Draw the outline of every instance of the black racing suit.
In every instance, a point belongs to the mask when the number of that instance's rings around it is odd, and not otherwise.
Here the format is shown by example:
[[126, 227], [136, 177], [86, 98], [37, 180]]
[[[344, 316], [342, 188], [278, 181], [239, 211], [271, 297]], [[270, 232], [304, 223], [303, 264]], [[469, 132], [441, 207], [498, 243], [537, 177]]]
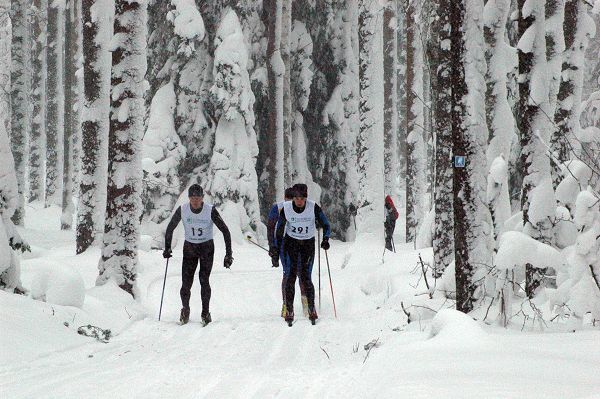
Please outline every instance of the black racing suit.
[[[305, 240], [295, 239], [285, 234], [285, 228], [287, 221], [284, 209], [281, 209], [276, 232], [276, 241], [279, 246], [280, 252], [283, 250], [282, 258], [284, 270], [285, 286], [285, 299], [287, 312], [286, 319], [293, 318], [293, 307], [295, 292], [295, 281], [298, 276], [300, 280], [300, 285], [304, 287], [304, 292], [307, 298], [310, 317], [316, 316], [315, 305], [315, 290], [311, 278], [313, 264], [315, 253], [315, 237]], [[330, 225], [319, 205], [315, 204], [314, 208], [316, 225], [323, 228], [324, 232], [323, 238], [329, 238], [330, 234]], [[299, 208], [293, 203], [293, 210], [298, 213], [302, 213], [305, 208]]]
[[[207, 314], [209, 311], [209, 305], [211, 294], [211, 288], [209, 282], [209, 277], [212, 269], [214, 253], [214, 242], [212, 239], [202, 243], [191, 243], [185, 240], [183, 248], [182, 275], [182, 286], [180, 290], [180, 295], [183, 307], [189, 309], [189, 304], [194, 276], [197, 265], [200, 264], [199, 277], [201, 288], [202, 314]], [[212, 208], [211, 218], [213, 222], [222, 233], [225, 241], [226, 252], [227, 256], [232, 254], [230, 233], [226, 225], [215, 207]], [[170, 249], [172, 241], [173, 232], [181, 220], [181, 207], [179, 207], [172, 217], [168, 225], [165, 236], [165, 249]], [[193, 213], [197, 214], [201, 213], [203, 206], [198, 209], [190, 208]]]

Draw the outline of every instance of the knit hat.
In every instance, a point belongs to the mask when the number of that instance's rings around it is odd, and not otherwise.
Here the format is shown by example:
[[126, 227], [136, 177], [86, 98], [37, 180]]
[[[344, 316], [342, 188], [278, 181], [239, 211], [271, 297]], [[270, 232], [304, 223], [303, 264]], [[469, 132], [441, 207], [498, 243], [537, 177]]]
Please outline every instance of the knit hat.
[[198, 184], [194, 184], [190, 186], [188, 190], [188, 197], [203, 197], [204, 195], [204, 193], [202, 187]]
[[308, 196], [308, 188], [306, 184], [304, 184], [298, 183], [293, 186], [294, 196], [296, 197], [300, 197], [307, 198]]
[[294, 196], [294, 191], [292, 187], [289, 187], [285, 189], [284, 198], [287, 199], [292, 199]]

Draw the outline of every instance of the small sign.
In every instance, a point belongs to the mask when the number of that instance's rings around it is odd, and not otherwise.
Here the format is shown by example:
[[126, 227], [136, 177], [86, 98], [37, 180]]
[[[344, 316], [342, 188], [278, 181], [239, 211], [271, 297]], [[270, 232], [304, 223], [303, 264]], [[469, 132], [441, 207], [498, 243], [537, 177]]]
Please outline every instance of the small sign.
[[454, 167], [459, 168], [464, 168], [466, 163], [466, 157], [464, 156], [454, 156]]

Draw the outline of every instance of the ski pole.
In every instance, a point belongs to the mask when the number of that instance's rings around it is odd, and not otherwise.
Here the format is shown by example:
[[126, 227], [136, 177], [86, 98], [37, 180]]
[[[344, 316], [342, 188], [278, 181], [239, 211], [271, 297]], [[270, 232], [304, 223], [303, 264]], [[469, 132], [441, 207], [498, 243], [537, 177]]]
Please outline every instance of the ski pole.
[[392, 235], [391, 240], [393, 251], [395, 254], [396, 252], [395, 247], [395, 243]]
[[269, 252], [269, 250], [259, 244], [255, 242], [251, 239], [251, 236], [248, 236], [246, 237], [248, 241], [256, 246], [257, 246], [267, 252]]
[[167, 272], [168, 270], [169, 258], [167, 258], [166, 266], [165, 270], [165, 274], [163, 284], [162, 292], [161, 296], [161, 300], [159, 312], [159, 316], [158, 321], [162, 320], [161, 319], [161, 315], [163, 303], [164, 294], [166, 282]]
[[327, 263], [327, 267], [329, 276], [330, 286], [332, 297], [334, 312], [335, 318], [337, 318], [337, 315], [335, 302], [334, 293], [333, 289], [331, 276], [329, 263], [328, 258], [327, 250], [325, 250], [325, 254]]
[[385, 253], [386, 248], [384, 244], [384, 247], [382, 255], [382, 264], [384, 263], [384, 259]]
[[321, 251], [320, 242], [321, 242], [320, 229], [318, 229], [318, 240], [317, 244], [318, 248], [318, 288], [319, 296], [318, 294], [319, 304], [319, 312], [321, 309], [321, 271], [320, 264], [321, 266], [320, 257], [320, 249]]

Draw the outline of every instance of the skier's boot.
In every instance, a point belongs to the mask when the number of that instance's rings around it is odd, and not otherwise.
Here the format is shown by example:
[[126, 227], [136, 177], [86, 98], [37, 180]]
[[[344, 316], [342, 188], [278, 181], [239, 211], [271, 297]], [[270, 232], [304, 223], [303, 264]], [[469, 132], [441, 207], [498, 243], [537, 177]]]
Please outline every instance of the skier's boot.
[[286, 314], [286, 306], [284, 302], [282, 305], [281, 313], [281, 317], [284, 318], [285, 318]]
[[203, 325], [205, 326], [211, 322], [212, 320], [210, 312], [202, 312], [201, 317]]
[[293, 325], [294, 315], [293, 311], [287, 311], [285, 316], [285, 320], [287, 323], [290, 328]]
[[318, 318], [317, 312], [316, 311], [314, 307], [309, 307], [308, 314], [309, 312], [309, 318], [311, 322], [312, 325], [315, 325]]
[[181, 309], [180, 318], [180, 324], [183, 325], [188, 323], [189, 319], [190, 312], [190, 308], [188, 307], [184, 307]]
[[306, 296], [304, 295], [301, 296], [301, 300], [303, 311], [304, 318], [305, 317], [309, 317], [309, 311], [308, 300]]

